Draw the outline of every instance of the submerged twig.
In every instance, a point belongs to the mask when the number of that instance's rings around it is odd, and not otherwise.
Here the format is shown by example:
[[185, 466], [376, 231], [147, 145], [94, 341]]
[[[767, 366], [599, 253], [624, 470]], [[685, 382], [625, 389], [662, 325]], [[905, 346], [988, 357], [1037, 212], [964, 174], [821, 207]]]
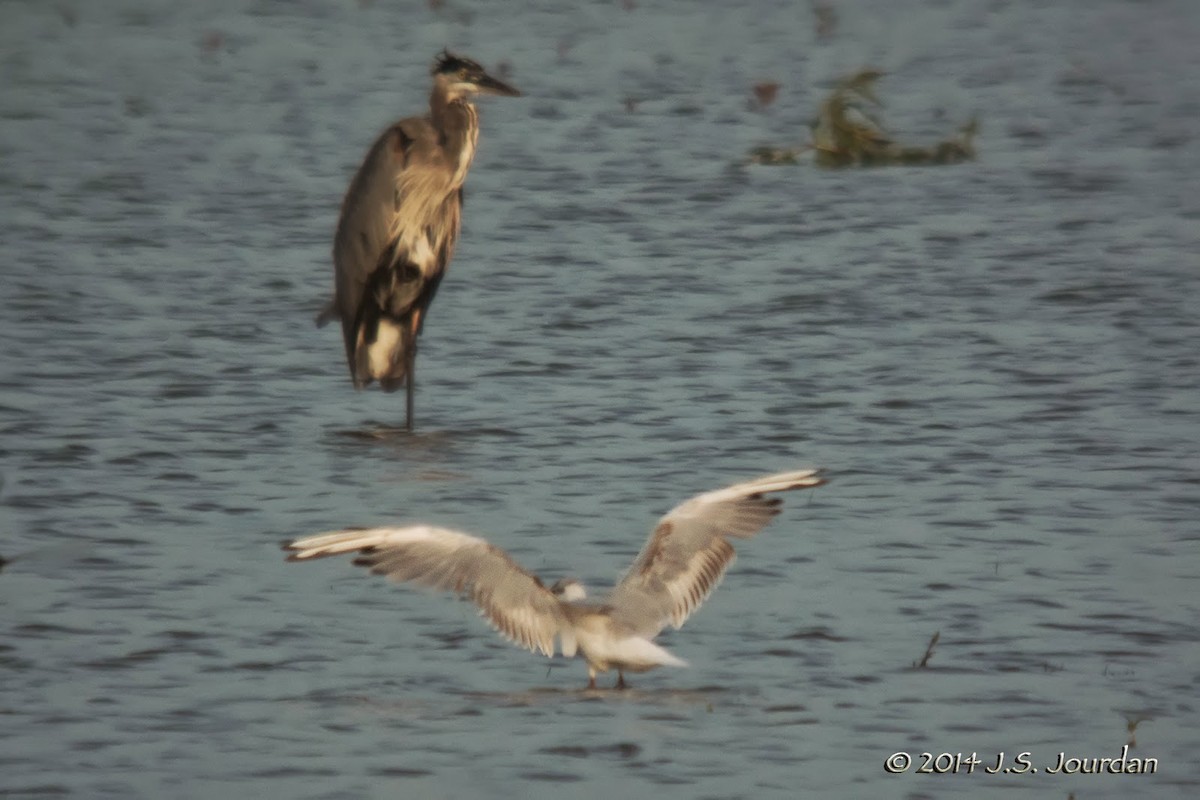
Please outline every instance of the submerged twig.
[[926, 668], [940, 637], [940, 631], [937, 631], [932, 637], [928, 644], [923, 656], [918, 662], [914, 662], [913, 667], [917, 669]]

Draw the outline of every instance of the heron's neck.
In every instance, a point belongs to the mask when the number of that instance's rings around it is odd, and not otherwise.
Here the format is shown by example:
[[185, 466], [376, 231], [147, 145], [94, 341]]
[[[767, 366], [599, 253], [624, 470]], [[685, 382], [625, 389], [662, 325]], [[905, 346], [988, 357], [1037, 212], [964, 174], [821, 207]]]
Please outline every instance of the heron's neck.
[[439, 142], [450, 163], [455, 166], [455, 184], [461, 185], [473, 158], [478, 135], [477, 114], [474, 106], [464, 97], [450, 94], [442, 86], [435, 86], [430, 100], [431, 120], [439, 136]]

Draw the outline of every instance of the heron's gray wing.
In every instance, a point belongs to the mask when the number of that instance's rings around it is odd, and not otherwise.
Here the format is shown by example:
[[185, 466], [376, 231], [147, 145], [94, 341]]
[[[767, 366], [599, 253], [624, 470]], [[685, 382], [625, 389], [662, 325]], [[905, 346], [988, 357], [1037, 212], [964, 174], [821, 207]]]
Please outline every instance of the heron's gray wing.
[[522, 568], [504, 551], [479, 538], [461, 532], [429, 526], [335, 531], [285, 542], [284, 549], [290, 551], [289, 562], [357, 552], [354, 563], [399, 582], [411, 582], [434, 589], [453, 591], [473, 602], [497, 631], [514, 643], [549, 656], [555, 655], [555, 635], [564, 635], [564, 650], [574, 651], [574, 640], [559, 599], [548, 590], [536, 576]]
[[762, 529], [779, 511], [780, 498], [766, 498], [765, 494], [821, 486], [825, 481], [817, 469], [771, 475], [699, 495], [677, 506], [660, 520], [644, 547], [608, 598], [615, 620], [646, 636], [654, 635], [669, 623], [678, 629], [710, 594], [736, 556], [729, 538], [749, 538]]

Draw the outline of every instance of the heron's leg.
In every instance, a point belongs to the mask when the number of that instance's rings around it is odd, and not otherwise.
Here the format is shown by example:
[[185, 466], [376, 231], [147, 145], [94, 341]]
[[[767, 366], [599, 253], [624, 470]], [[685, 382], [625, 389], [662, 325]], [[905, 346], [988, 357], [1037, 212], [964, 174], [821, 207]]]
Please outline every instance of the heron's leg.
[[624, 689], [628, 688], [623, 676], [623, 671], [618, 668], [618, 680], [614, 688], [619, 689]]
[[412, 432], [414, 425], [414, 380], [415, 348], [411, 348], [407, 356], [406, 379], [406, 410], [405, 427], [407, 432]]
[[410, 329], [410, 343], [406, 356], [406, 419], [405, 426], [407, 432], [412, 432], [414, 427], [415, 366], [417, 343], [417, 334], [420, 317], [419, 313], [413, 316]]

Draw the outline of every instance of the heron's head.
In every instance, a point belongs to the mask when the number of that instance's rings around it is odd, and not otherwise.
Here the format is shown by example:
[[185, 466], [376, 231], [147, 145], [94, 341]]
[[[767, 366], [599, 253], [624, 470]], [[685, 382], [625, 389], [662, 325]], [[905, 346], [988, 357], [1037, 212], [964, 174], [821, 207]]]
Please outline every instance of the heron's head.
[[492, 94], [510, 96], [517, 96], [521, 94], [519, 90], [487, 74], [483, 67], [473, 60], [455, 55], [444, 50], [436, 59], [432, 71], [434, 82], [443, 86], [449, 98], [469, 97], [476, 94]]
[[580, 601], [586, 599], [586, 591], [582, 583], [573, 579], [560, 579], [549, 587], [551, 593], [558, 597], [562, 600], [568, 602]]

